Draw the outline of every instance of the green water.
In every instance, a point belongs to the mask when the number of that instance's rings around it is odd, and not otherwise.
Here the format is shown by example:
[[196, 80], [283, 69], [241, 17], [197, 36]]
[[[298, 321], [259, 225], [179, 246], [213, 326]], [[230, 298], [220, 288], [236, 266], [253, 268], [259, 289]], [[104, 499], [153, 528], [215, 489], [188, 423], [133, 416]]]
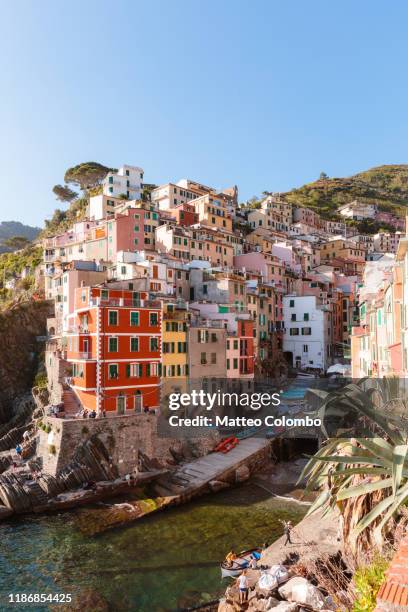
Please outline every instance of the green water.
[[43, 593], [69, 592], [74, 594], [84, 588], [93, 588], [105, 597], [114, 611], [160, 612], [173, 611], [208, 600], [225, 591], [226, 583], [221, 581], [218, 563], [231, 548], [242, 549], [273, 541], [282, 534], [278, 518], [300, 520], [305, 512], [305, 506], [275, 498], [253, 484], [211, 495], [179, 508], [168, 510], [125, 527], [91, 537], [84, 536], [78, 530], [74, 513], [12, 521], [0, 524], [0, 610], [22, 610], [39, 612], [50, 609], [45, 605], [8, 605], [8, 594], [20, 592]]

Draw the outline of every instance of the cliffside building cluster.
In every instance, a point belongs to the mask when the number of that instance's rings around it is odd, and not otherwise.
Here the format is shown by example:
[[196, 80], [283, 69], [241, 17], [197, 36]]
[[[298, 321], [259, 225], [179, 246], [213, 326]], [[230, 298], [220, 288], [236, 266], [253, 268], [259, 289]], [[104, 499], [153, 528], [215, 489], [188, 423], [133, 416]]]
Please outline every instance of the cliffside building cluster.
[[[216, 384], [217, 379], [251, 381], [257, 376], [279, 379], [290, 367], [324, 373], [332, 363], [349, 358], [351, 329], [357, 321], [356, 300], [362, 295], [360, 284], [370, 268], [379, 266], [390, 281], [389, 262], [401, 259], [406, 238], [401, 239], [400, 220], [396, 220], [396, 233], [361, 235], [344, 220], [325, 220], [312, 210], [291, 204], [278, 195], [267, 195], [256, 209], [238, 207], [238, 188], [219, 190], [188, 179], [151, 188], [146, 196], [143, 168], [125, 165], [115, 173], [109, 173], [101, 186], [101, 193], [90, 197], [87, 216], [63, 233], [43, 240], [45, 296], [55, 301], [55, 316], [48, 321], [49, 333], [46, 361], [53, 403], [63, 403], [66, 414], [87, 410], [110, 415], [157, 409], [165, 389], [186, 390], [189, 380], [199, 379], [204, 384]], [[372, 218], [372, 209], [353, 201], [339, 212], [346, 218]], [[368, 360], [361, 362], [361, 371], [375, 367]], [[354, 331], [352, 343], [367, 342]], [[393, 284], [383, 298], [399, 293]]]

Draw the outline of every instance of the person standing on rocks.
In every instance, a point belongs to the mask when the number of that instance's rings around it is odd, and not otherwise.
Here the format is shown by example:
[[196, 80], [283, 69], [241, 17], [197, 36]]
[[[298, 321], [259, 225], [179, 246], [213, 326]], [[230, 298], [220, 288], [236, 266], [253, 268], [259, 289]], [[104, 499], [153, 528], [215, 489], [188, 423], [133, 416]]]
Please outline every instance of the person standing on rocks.
[[240, 604], [241, 604], [245, 603], [248, 599], [248, 587], [249, 589], [248, 579], [246, 575], [246, 570], [243, 570], [242, 574], [240, 575], [238, 579], [239, 593], [239, 598]]
[[291, 532], [293, 527], [291, 521], [283, 521], [284, 531], [284, 535], [286, 536], [286, 540], [285, 540], [284, 545], [285, 547], [288, 543], [291, 544], [292, 544], [291, 537]]

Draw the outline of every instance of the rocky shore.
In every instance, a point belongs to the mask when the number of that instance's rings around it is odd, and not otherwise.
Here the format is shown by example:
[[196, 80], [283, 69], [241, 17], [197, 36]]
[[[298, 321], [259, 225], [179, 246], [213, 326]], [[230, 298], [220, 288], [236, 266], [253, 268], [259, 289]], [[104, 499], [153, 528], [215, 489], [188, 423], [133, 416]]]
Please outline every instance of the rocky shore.
[[[292, 531], [292, 544], [284, 545], [285, 540], [283, 536], [263, 551], [261, 559], [258, 565], [261, 569], [248, 569], [247, 574], [250, 589], [247, 603], [239, 604], [239, 590], [236, 583], [232, 583], [226, 590], [225, 595], [220, 601], [218, 607], [218, 612], [235, 612], [246, 610], [253, 612], [261, 612], [271, 610], [283, 612], [309, 612], [313, 610], [332, 610], [336, 609], [331, 599], [323, 589], [308, 578], [301, 574], [300, 567], [312, 567], [314, 562], [327, 558], [335, 558], [341, 551], [341, 542], [338, 536], [338, 521], [331, 516], [322, 517], [321, 513], [315, 513], [301, 521]], [[274, 586], [267, 590], [258, 586], [262, 573], [275, 566], [283, 566], [288, 572], [288, 579], [284, 584]]]

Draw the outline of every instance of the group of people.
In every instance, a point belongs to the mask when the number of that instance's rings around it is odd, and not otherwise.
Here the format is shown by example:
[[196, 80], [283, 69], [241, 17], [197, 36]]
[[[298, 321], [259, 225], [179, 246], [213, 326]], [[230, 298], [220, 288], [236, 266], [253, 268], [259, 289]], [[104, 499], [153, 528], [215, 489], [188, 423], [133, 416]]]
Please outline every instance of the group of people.
[[[237, 585], [239, 589], [239, 599], [241, 604], [245, 603], [248, 599], [249, 587], [249, 583], [247, 573], [247, 568], [252, 569], [258, 569], [258, 561], [260, 557], [253, 553], [250, 557], [249, 561], [237, 580]], [[284, 547], [288, 544], [292, 544], [291, 535], [293, 528], [292, 522], [282, 520], [280, 521], [283, 526], [283, 531], [285, 536]], [[227, 555], [225, 559], [225, 564], [229, 567], [233, 567], [234, 562], [240, 557], [232, 550]], [[264, 549], [268, 547], [268, 543], [264, 543], [263, 548]]]

